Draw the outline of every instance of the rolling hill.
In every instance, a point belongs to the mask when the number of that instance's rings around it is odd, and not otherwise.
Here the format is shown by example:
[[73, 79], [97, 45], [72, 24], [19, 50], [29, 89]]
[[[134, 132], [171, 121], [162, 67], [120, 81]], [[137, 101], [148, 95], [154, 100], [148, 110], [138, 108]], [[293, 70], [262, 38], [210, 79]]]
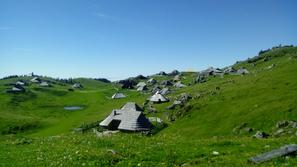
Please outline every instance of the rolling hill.
[[[265, 51], [261, 51], [258, 56], [235, 63], [232, 67], [237, 70], [244, 67], [250, 73], [243, 75], [226, 74], [222, 77], [216, 75], [207, 77], [205, 82], [200, 83], [194, 82], [200, 73], [182, 72], [181, 82], [188, 86], [184, 88], [175, 88], [171, 86], [171, 93], [167, 95], [171, 102], [159, 104], [150, 104], [157, 112], [150, 112], [145, 101], [151, 96], [151, 92], [138, 92], [134, 89], [122, 89], [118, 82], [108, 83], [97, 80], [81, 78], [75, 79], [70, 83], [47, 77], [38, 76], [43, 80], [50, 83], [51, 87], [42, 87], [29, 81], [33, 77], [25, 76], [9, 77], [0, 80], [0, 166], [245, 166], [252, 165], [247, 160], [252, 156], [287, 144], [296, 143], [297, 135], [297, 127], [289, 127], [288, 122], [297, 122], [297, 47], [289, 46], [284, 47], [275, 47]], [[91, 130], [85, 133], [73, 133], [73, 129], [102, 120], [114, 109], [119, 108], [129, 101], [133, 101], [140, 105], [145, 107], [145, 115], [159, 117], [164, 120], [166, 127], [153, 135], [146, 135], [139, 133], [118, 133], [110, 136], [98, 137]], [[297, 166], [297, 158], [293, 156], [278, 158], [262, 164], [264, 166]], [[188, 93], [192, 98], [183, 105], [171, 110], [166, 109], [183, 93]], [[21, 80], [28, 83], [25, 87], [26, 91], [21, 93], [7, 93], [14, 83]], [[111, 99], [112, 95], [119, 91], [127, 95], [127, 98], [119, 99]], [[173, 76], [153, 76], [159, 82], [166, 80], [172, 80]], [[258, 131], [269, 135], [269, 138], [252, 138]], [[82, 108], [74, 111], [65, 110], [66, 106], [78, 106]], [[74, 89], [70, 86], [74, 83], [79, 83], [83, 85], [83, 89]], [[134, 79], [136, 83], [148, 79]], [[153, 85], [149, 85], [149, 90], [153, 88]]]

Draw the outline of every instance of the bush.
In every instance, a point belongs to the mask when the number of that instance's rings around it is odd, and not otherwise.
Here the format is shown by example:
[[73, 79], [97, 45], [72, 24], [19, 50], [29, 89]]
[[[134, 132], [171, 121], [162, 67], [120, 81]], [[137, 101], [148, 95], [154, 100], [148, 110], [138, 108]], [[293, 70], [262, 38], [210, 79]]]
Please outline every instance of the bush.
[[39, 127], [40, 127], [39, 123], [38, 121], [34, 121], [30, 120], [32, 121], [25, 120], [27, 121], [21, 120], [23, 121], [14, 122], [9, 125], [1, 131], [1, 134], [16, 134], [25, 132], [31, 130], [35, 129]]

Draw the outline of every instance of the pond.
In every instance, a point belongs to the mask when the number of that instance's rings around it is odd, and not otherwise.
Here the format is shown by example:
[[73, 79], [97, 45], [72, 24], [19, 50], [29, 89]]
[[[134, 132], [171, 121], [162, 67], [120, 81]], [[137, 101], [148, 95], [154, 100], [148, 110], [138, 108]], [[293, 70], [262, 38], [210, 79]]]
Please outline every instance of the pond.
[[65, 109], [63, 110], [73, 111], [80, 110], [84, 108], [80, 106], [67, 106], [63, 108]]

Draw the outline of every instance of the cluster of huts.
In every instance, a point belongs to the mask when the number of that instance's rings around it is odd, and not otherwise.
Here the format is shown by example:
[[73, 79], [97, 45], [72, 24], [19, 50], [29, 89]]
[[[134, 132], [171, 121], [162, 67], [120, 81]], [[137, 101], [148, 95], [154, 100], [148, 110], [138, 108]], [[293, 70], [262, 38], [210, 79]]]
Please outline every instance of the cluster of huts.
[[16, 83], [12, 84], [12, 88], [6, 92], [11, 93], [15, 93], [24, 92], [27, 90], [23, 87], [27, 84], [25, 82], [21, 81], [17, 81]]
[[[146, 100], [152, 103], [162, 103], [167, 102], [170, 100], [165, 96], [170, 93], [170, 88], [174, 87], [175, 89], [187, 87], [188, 86], [182, 83], [183, 75], [179, 71], [175, 70], [168, 74], [166, 72], [162, 71], [155, 75], [162, 76], [170, 76], [173, 78], [170, 80], [166, 80], [159, 82], [152, 77], [148, 78], [141, 75], [134, 78], [134, 79], [142, 81], [135, 83], [137, 81], [130, 79], [124, 80], [119, 82], [124, 89], [135, 89], [139, 92], [149, 92], [153, 95]], [[105, 119], [100, 123], [101, 126], [110, 130], [135, 131], [146, 131], [151, 129], [151, 123], [145, 116], [142, 109], [135, 103], [129, 102], [120, 109], [113, 110], [111, 114]], [[211, 67], [198, 73], [198, 76], [195, 81], [198, 83], [206, 82], [209, 76], [218, 76], [222, 77], [227, 74], [234, 75], [244, 75], [249, 73], [248, 69], [242, 68], [236, 70], [232, 67], [221, 69]], [[174, 101], [172, 105], [168, 106], [167, 109], [173, 109], [177, 106], [181, 106], [185, 104], [185, 102], [192, 98], [188, 93], [184, 93]], [[112, 99], [116, 99], [127, 98], [123, 93], [117, 92], [112, 97]]]
[[[24, 80], [20, 80], [16, 82], [10, 85], [12, 85], [12, 88], [6, 92], [13, 93], [17, 93], [24, 92], [26, 91], [25, 86], [28, 85], [28, 82], [22, 81]], [[32, 83], [38, 84], [42, 87], [47, 87], [51, 85], [47, 83], [49, 82], [42, 81], [39, 77], [34, 77], [29, 81]]]
[[[113, 110], [110, 115], [107, 116], [99, 125], [110, 130], [133, 131], [149, 131], [152, 127], [151, 122], [147, 119], [143, 113], [143, 109], [140, 108], [135, 102], [129, 102], [120, 109]], [[186, 85], [182, 84], [181, 81], [182, 78], [179, 72], [176, 70], [169, 74], [161, 72], [156, 75], [160, 75], [165, 76], [169, 75], [173, 77], [172, 81], [166, 80], [158, 83], [158, 81], [152, 77], [148, 78], [141, 75], [134, 78], [137, 80], [142, 80], [136, 84], [133, 80], [120, 81], [122, 88], [134, 89], [139, 92], [147, 92], [152, 94], [147, 100], [148, 102], [155, 103], [164, 103], [170, 100], [165, 96], [170, 93], [170, 87], [175, 86], [173, 87], [180, 88], [186, 87]], [[112, 97], [112, 99], [120, 99], [127, 97], [123, 93], [117, 92]], [[159, 119], [152, 119], [154, 120], [160, 120]]]
[[211, 67], [207, 69], [200, 72], [199, 72], [198, 76], [195, 81], [197, 83], [201, 83], [206, 82], [208, 77], [213, 76], [225, 77], [223, 76], [226, 75], [244, 75], [249, 74], [249, 72], [246, 68], [242, 67], [237, 70], [231, 66], [224, 69], [216, 68]]
[[[41, 78], [36, 76], [32, 76], [33, 78], [29, 80], [29, 83], [28, 81], [20, 80], [14, 83], [10, 84], [11, 85], [12, 85], [11, 89], [10, 89], [6, 92], [11, 93], [19, 93], [24, 92], [26, 91], [25, 86], [26, 86], [30, 83], [36, 84], [40, 86], [41, 87], [51, 87], [52, 85], [47, 81], [42, 80]], [[76, 83], [72, 85], [72, 88], [80, 89], [84, 87], [81, 84], [77, 83]]]

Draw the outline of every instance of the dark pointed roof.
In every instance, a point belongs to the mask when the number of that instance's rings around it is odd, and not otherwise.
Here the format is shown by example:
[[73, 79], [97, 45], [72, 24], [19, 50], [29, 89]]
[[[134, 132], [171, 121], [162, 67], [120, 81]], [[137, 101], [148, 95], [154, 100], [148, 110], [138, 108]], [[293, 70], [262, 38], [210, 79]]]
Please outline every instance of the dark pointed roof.
[[122, 109], [118, 110], [113, 110], [111, 114], [105, 119], [100, 123], [100, 126], [108, 128], [110, 128], [110, 126], [113, 126], [113, 121], [115, 121], [119, 122], [118, 127], [115, 128], [119, 130], [130, 131], [146, 131], [150, 130], [151, 126], [152, 126], [150, 122], [144, 115], [142, 112], [143, 110], [134, 102], [129, 102], [123, 106]]

